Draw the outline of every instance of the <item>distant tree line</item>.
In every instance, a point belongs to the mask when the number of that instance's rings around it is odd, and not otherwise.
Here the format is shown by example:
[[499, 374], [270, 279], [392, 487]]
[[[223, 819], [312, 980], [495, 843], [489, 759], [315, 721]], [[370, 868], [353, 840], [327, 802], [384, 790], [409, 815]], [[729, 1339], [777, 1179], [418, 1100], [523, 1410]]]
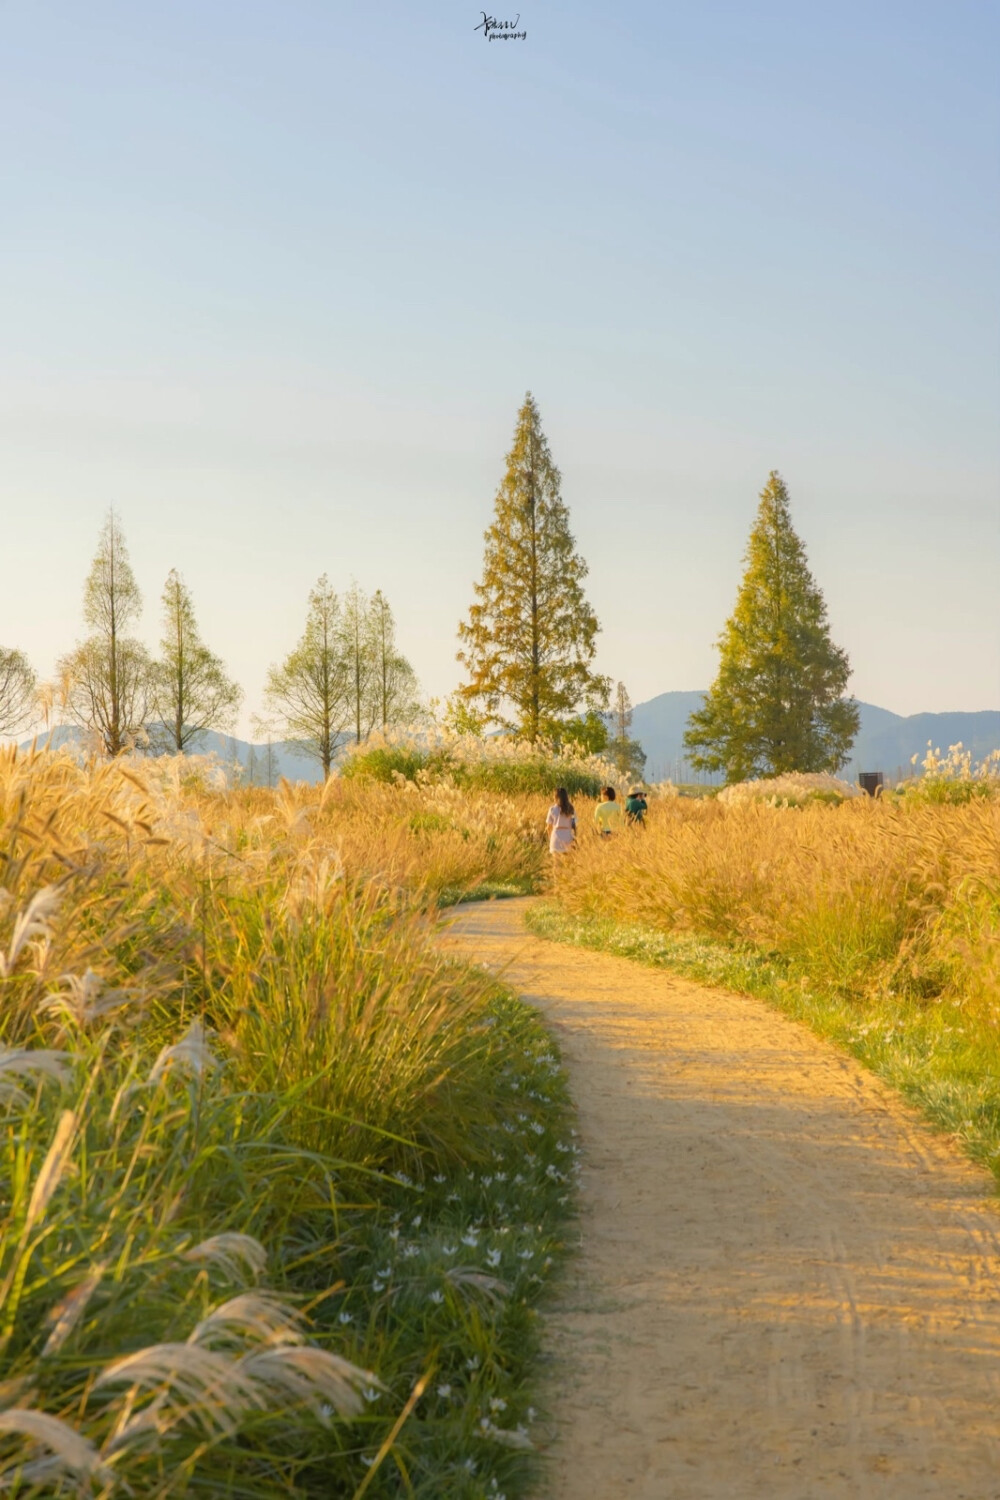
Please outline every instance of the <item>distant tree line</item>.
[[[109, 511], [84, 589], [83, 616], [88, 634], [58, 662], [55, 682], [40, 685], [26, 656], [18, 650], [0, 648], [0, 734], [11, 735], [59, 712], [93, 736], [103, 753], [112, 758], [139, 745], [160, 753], [186, 753], [196, 748], [206, 731], [228, 732], [232, 728], [245, 696], [219, 657], [202, 641], [190, 592], [177, 570], [170, 570], [162, 594], [162, 631], [159, 654], [154, 657], [134, 633], [143, 605], [118, 517]], [[269, 668], [265, 691], [268, 738], [277, 731], [329, 775], [336, 749], [347, 740], [408, 722], [419, 710], [416, 676], [397, 646], [392, 611], [381, 590], [369, 598], [355, 584], [340, 598], [323, 575], [309, 596], [305, 632], [281, 664]]]
[[[468, 674], [448, 704], [446, 720], [456, 730], [481, 734], [491, 730], [607, 754], [623, 776], [641, 776], [646, 757], [631, 733], [632, 707], [627, 689], [594, 670], [599, 621], [583, 590], [589, 568], [578, 551], [536, 403], [529, 392], [520, 410], [485, 543], [483, 570], [467, 619], [460, 623], [458, 659]], [[859, 723], [858, 705], [845, 693], [851, 671], [846, 653], [831, 641], [825, 604], [791, 521], [788, 492], [779, 474], [773, 470], [760, 497], [735, 608], [719, 639], [719, 672], [702, 706], [690, 719], [684, 744], [694, 768], [733, 780], [782, 772], [838, 770], [847, 760]], [[191, 749], [206, 730], [227, 731], [234, 721], [244, 694], [200, 637], [190, 594], [179, 573], [171, 570], [164, 589], [160, 654], [154, 660], [133, 633], [142, 605], [117, 517], [109, 513], [83, 594], [87, 638], [59, 662], [57, 683], [41, 687], [22, 652], [0, 648], [0, 734], [9, 735], [61, 703], [72, 721], [95, 734], [107, 755], [116, 756], [139, 741], [176, 753]], [[329, 774], [340, 745], [412, 721], [418, 710], [416, 677], [396, 643], [392, 611], [380, 590], [368, 598], [356, 585], [337, 595], [324, 573], [309, 595], [304, 632], [289, 654], [267, 672], [263, 715], [254, 722], [268, 744], [269, 781], [274, 734], [281, 734]]]

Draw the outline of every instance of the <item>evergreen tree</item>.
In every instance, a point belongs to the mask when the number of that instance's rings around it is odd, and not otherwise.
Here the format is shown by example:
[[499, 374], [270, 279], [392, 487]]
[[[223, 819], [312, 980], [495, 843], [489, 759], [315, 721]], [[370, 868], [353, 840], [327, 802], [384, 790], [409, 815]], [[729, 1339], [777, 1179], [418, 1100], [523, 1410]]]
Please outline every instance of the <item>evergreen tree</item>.
[[830, 638], [825, 602], [808, 568], [804, 549], [791, 524], [787, 488], [774, 470], [760, 496], [758, 515], [745, 554], [746, 568], [733, 613], [719, 639], [720, 661], [717, 677], [702, 706], [690, 719], [684, 742], [697, 769], [725, 772], [728, 782], [793, 771], [812, 772], [837, 770], [846, 760], [859, 726], [859, 707], [844, 695], [851, 672], [847, 656]]
[[632, 720], [632, 704], [624, 683], [618, 681], [612, 703], [612, 727], [614, 732], [608, 743], [608, 753], [621, 774], [625, 776], [641, 777], [644, 771], [646, 756], [639, 742], [629, 737]]
[[69, 683], [66, 706], [70, 716], [77, 724], [97, 734], [107, 755], [115, 757], [144, 737], [149, 716], [151, 693], [151, 662], [145, 647], [127, 632], [141, 612], [141, 595], [130, 566], [124, 538], [114, 511], [110, 510], [100, 536], [99, 545], [84, 590], [84, 618], [93, 633], [80, 645], [60, 661], [58, 670]]
[[599, 624], [582, 590], [588, 567], [576, 551], [566, 507], [560, 496], [560, 475], [551, 458], [534, 399], [528, 394], [520, 411], [505, 474], [496, 498], [494, 520], [487, 531], [482, 582], [475, 585], [476, 600], [459, 631], [462, 648], [457, 657], [471, 677], [458, 691], [501, 727], [517, 730], [533, 744], [540, 736], [557, 736], [566, 719], [583, 707], [597, 709], [606, 705], [609, 683], [592, 670]]
[[318, 761], [325, 777], [329, 776], [334, 754], [354, 714], [353, 684], [344, 651], [343, 619], [339, 601], [324, 574], [310, 594], [306, 626], [302, 639], [282, 664], [269, 669], [265, 692], [266, 702], [280, 720], [285, 733], [300, 753]]
[[372, 675], [373, 723], [384, 731], [392, 727], [411, 723], [418, 714], [417, 679], [409, 662], [398, 650], [395, 638], [395, 624], [391, 608], [381, 591], [377, 590], [370, 603], [370, 638], [373, 644], [373, 668]]
[[174, 753], [183, 753], [208, 729], [230, 729], [243, 696], [242, 690], [227, 676], [222, 661], [203, 644], [197, 627], [190, 593], [176, 570], [170, 570], [162, 596], [163, 614], [162, 658], [157, 664], [154, 675], [154, 700], [159, 723], [156, 737]]
[[11, 735], [22, 729], [36, 717], [38, 706], [36, 676], [26, 656], [20, 650], [0, 648], [0, 735]]

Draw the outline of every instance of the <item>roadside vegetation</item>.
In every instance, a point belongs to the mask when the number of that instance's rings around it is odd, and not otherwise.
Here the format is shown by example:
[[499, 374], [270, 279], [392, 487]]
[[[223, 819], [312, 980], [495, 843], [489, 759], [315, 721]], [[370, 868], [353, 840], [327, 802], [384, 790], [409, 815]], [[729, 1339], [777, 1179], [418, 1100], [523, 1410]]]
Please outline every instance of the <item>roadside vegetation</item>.
[[440, 954], [427, 918], [442, 893], [535, 877], [543, 851], [528, 807], [489, 820], [485, 803], [451, 801], [451, 790], [330, 781], [325, 788], [227, 789], [209, 764], [184, 758], [80, 764], [68, 753], [0, 755], [0, 1108], [7, 1117], [0, 1157], [3, 1197], [0, 1249], [0, 1486], [10, 1495], [279, 1496], [520, 1497], [535, 1470], [538, 1415], [532, 1404], [536, 1305], [558, 1263], [572, 1192], [575, 1146], [559, 1058], [534, 1013], [479, 973]]
[[707, 799], [654, 798], [647, 826], [602, 843], [586, 828], [577, 851], [560, 866], [554, 901], [529, 913], [529, 925], [541, 935], [613, 952], [769, 999], [849, 1049], [960, 1138], [968, 1151], [1000, 1175], [1000, 789], [996, 757], [977, 769], [957, 746], [946, 757], [929, 750], [921, 775], [896, 794], [841, 799], [826, 788], [768, 799], [766, 781], [754, 795]]

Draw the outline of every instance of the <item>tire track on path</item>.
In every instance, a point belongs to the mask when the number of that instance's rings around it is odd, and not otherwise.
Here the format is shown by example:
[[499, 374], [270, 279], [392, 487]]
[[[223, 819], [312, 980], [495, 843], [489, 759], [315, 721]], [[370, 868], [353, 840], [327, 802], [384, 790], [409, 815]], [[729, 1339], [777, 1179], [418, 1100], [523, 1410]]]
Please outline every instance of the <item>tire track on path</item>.
[[548, 1321], [550, 1396], [558, 1431], [548, 1453], [553, 1500], [952, 1500], [1000, 1500], [1000, 1223], [991, 1180], [933, 1132], [885, 1085], [808, 1030], [757, 1002], [610, 956], [535, 939], [522, 926], [523, 900], [472, 905], [448, 915], [441, 941], [503, 976], [544, 1014], [561, 1043], [577, 1107], [583, 1158], [579, 1251]]

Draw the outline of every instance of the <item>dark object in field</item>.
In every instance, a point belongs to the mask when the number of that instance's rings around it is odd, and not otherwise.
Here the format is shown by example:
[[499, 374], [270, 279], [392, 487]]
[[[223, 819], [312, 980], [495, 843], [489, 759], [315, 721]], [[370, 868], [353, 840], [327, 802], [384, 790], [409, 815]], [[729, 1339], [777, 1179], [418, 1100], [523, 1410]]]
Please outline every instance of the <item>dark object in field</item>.
[[884, 786], [884, 777], [881, 771], [865, 772], [859, 774], [858, 780], [862, 790], [872, 797], [877, 796], [882, 790]]

